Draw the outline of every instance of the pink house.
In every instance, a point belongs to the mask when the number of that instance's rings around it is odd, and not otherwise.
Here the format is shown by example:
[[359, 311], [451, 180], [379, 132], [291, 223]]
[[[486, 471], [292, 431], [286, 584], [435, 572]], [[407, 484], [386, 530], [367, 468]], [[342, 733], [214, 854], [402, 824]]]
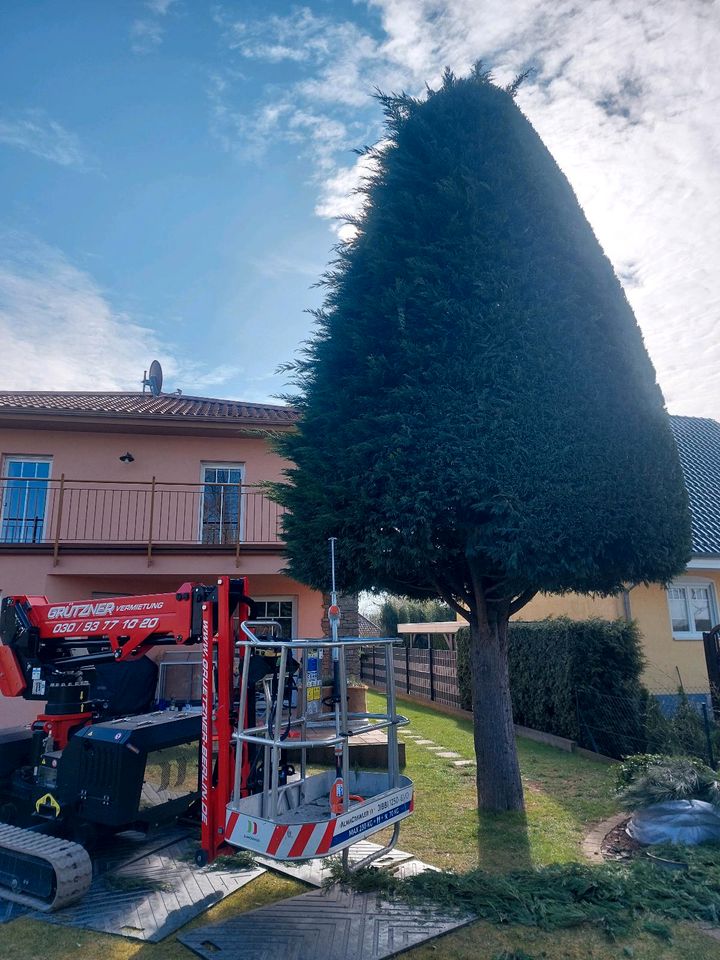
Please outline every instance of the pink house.
[[[43, 594], [54, 600], [172, 591], [185, 581], [211, 582], [218, 574], [247, 575], [263, 614], [281, 621], [286, 635], [323, 636], [323, 597], [282, 573], [281, 508], [267, 497], [260, 484], [281, 478], [284, 461], [270, 448], [269, 433], [291, 430], [297, 415], [288, 407], [162, 394], [136, 393], [0, 392], [0, 593], [7, 594]], [[0, 700], [0, 727], [33, 718], [36, 705], [20, 700]]]

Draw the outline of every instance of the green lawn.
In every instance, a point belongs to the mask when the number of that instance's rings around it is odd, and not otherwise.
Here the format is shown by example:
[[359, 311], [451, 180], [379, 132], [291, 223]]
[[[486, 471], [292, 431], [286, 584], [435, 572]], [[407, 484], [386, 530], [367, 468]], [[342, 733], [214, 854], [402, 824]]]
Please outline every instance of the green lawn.
[[[406, 772], [416, 783], [416, 802], [414, 815], [402, 825], [400, 846], [430, 863], [449, 869], [463, 870], [479, 866], [487, 870], [503, 872], [518, 867], [581, 859], [580, 844], [589, 824], [611, 815], [618, 809], [612, 798], [611, 767], [531, 741], [520, 739], [518, 745], [526, 802], [526, 814], [477, 814], [474, 768], [455, 768], [450, 761], [436, 757], [428, 748], [406, 739]], [[431, 708], [401, 701], [398, 709], [412, 721], [407, 732], [419, 734], [467, 760], [474, 758], [471, 720], [435, 713]]]
[[[458, 768], [408, 739], [406, 743], [406, 773], [416, 782], [415, 814], [403, 824], [400, 845], [428, 862], [449, 869], [463, 870], [478, 867], [500, 873], [528, 866], [582, 860], [581, 842], [590, 825], [615, 813], [611, 766], [520, 738], [518, 748], [526, 802], [526, 814], [476, 814], [474, 768]], [[608, 941], [604, 933], [589, 926], [546, 932], [533, 927], [500, 926], [481, 921], [404, 954], [407, 960], [658, 960], [720, 960], [720, 944], [689, 924], [668, 925], [672, 935], [670, 944], [642, 928], [617, 944]], [[427, 707], [400, 700], [398, 709], [412, 721], [406, 732], [416, 733], [468, 759], [474, 758], [471, 718], [444, 716]]]
[[[612, 814], [617, 809], [612, 799], [611, 770], [608, 766], [523, 739], [518, 744], [527, 805], [527, 815], [476, 815], [473, 768], [461, 769], [408, 740], [406, 773], [416, 782], [415, 814], [403, 824], [400, 846], [430, 863], [448, 869], [463, 870], [479, 866], [493, 872], [504, 872], [522, 867], [581, 859], [580, 843], [589, 825]], [[670, 925], [671, 943], [643, 929], [618, 943], [609, 942], [601, 931], [589, 927], [549, 932], [522, 926], [499, 926], [475, 923], [405, 954], [409, 960], [621, 960], [632, 956], [638, 960], [720, 960], [720, 944], [688, 924]], [[80, 955], [92, 960], [188, 960], [195, 956], [172, 937], [155, 946], [69, 928], [51, 927], [39, 921], [21, 919], [0, 928], [0, 956], [5, 960], [29, 960], [40, 955], [46, 960], [75, 960]], [[431, 708], [400, 701], [399, 710], [411, 718], [409, 732], [418, 733], [466, 759], [474, 758], [470, 720], [437, 714]], [[194, 927], [303, 892], [303, 885], [268, 873], [193, 922]]]

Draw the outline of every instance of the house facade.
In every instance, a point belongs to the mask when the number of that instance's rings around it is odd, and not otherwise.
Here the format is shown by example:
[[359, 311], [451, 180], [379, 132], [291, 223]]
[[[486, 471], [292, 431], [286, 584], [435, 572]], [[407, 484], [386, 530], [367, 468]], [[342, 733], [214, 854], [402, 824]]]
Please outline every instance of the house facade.
[[572, 619], [583, 619], [594, 616], [610, 619], [621, 617], [635, 619], [640, 630], [646, 662], [645, 682], [652, 692], [668, 692], [677, 688], [680, 679], [688, 692], [701, 693], [709, 690], [702, 634], [720, 622], [718, 599], [720, 595], [720, 423], [708, 418], [672, 416], [670, 420], [677, 445], [688, 495], [692, 522], [692, 556], [685, 571], [666, 587], [658, 584], [631, 586], [620, 596], [604, 598], [575, 595], [538, 595], [514, 618], [526, 621], [552, 616], [566, 616]]
[[[260, 603], [261, 614], [281, 621], [285, 635], [323, 637], [324, 596], [285, 576], [281, 530], [282, 509], [268, 497], [261, 485], [281, 478], [285, 463], [271, 448], [270, 435], [293, 428], [297, 415], [288, 407], [149, 393], [90, 393], [0, 392], [0, 590], [3, 594], [46, 595], [51, 601], [174, 591], [184, 581], [210, 582], [220, 574], [249, 576], [252, 596]], [[0, 699], [0, 726], [26, 721], [37, 712], [34, 704]]]

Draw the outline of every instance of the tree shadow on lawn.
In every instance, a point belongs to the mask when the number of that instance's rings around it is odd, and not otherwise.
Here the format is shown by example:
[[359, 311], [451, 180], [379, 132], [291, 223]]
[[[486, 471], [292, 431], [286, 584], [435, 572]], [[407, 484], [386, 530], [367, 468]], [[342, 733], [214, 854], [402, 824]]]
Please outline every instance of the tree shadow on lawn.
[[[447, 857], [419, 844], [416, 853], [429, 862], [444, 866], [453, 863], [462, 870], [478, 867], [495, 873], [558, 862], [583, 861], [581, 842], [590, 824], [600, 821], [617, 810], [612, 781], [612, 768], [550, 746], [522, 738], [517, 741], [526, 803], [526, 814], [506, 813], [495, 814], [477, 813], [469, 793], [474, 794], [474, 775], [470, 768], [448, 769], [448, 780], [457, 778], [465, 787], [462, 796], [464, 845], [456, 836]], [[440, 713], [431, 706], [403, 703], [399, 710], [406, 708], [414, 723], [411, 729], [446, 749], [457, 751], [465, 760], [474, 757], [471, 716], [459, 717]], [[414, 754], [408, 770], [409, 777], [413, 775], [412, 762], [418, 762]], [[429, 752], [425, 760], [436, 764]], [[446, 796], [446, 802], [452, 803], [452, 797]], [[422, 800], [419, 794], [418, 809]]]
[[527, 815], [523, 812], [497, 812], [477, 811], [478, 825], [477, 830], [478, 866], [482, 869], [491, 872], [506, 872], [512, 870], [528, 868], [534, 866], [529, 837]]

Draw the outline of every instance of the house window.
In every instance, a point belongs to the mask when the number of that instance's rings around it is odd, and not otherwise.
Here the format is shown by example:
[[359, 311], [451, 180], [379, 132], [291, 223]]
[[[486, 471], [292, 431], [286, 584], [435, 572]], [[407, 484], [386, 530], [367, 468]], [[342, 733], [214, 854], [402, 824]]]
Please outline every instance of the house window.
[[48, 503], [48, 492], [51, 467], [51, 458], [9, 456], [4, 458], [2, 488], [2, 509], [0, 523], [0, 541], [14, 543], [32, 543], [41, 541], [45, 538], [46, 514]]
[[709, 631], [717, 621], [717, 612], [711, 582], [676, 582], [668, 588], [668, 598], [673, 635], [675, 639], [701, 639], [703, 633]]
[[244, 469], [243, 465], [235, 463], [204, 463], [202, 467], [201, 479], [203, 483], [201, 505], [200, 542], [208, 544], [232, 544], [241, 539], [242, 525], [242, 504], [241, 487]]
[[[255, 600], [258, 610], [258, 618], [277, 621], [282, 626], [282, 638], [286, 639], [295, 637], [295, 602], [292, 598], [284, 597], [270, 597]], [[269, 632], [259, 628], [253, 629], [259, 635]]]

